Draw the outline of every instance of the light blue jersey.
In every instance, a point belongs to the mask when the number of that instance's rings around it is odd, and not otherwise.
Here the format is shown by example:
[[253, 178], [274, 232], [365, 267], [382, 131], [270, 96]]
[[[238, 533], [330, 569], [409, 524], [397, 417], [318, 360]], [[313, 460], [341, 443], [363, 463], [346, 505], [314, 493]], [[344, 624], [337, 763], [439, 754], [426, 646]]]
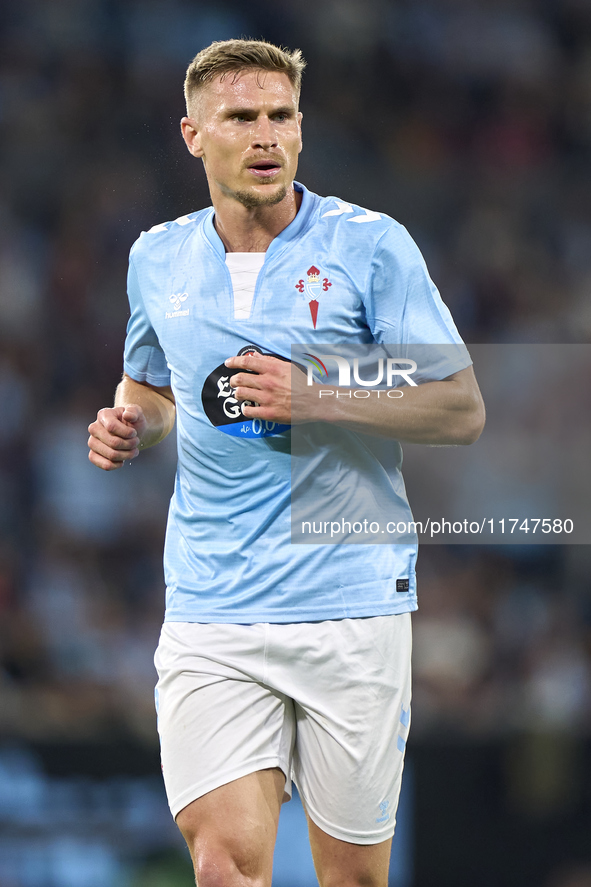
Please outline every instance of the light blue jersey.
[[[297, 185], [304, 196], [296, 219], [271, 242], [259, 273], [249, 318], [235, 320], [232, 285], [223, 245], [214, 228], [212, 207], [143, 232], [132, 248], [128, 284], [131, 315], [127, 330], [124, 369], [131, 378], [157, 386], [172, 385], [177, 407], [178, 467], [167, 527], [164, 559], [167, 590], [165, 621], [250, 623], [309, 621], [394, 614], [416, 609], [415, 544], [292, 544], [290, 520], [291, 468], [290, 427], [244, 419], [227, 380], [236, 372], [223, 366], [227, 358], [252, 348], [290, 360], [292, 345], [300, 343], [461, 343], [457, 330], [427, 271], [420, 252], [404, 228], [390, 218], [331, 197], [322, 198]], [[398, 466], [391, 480], [353, 432], [347, 432], [343, 452], [354, 454], [348, 469], [350, 485], [363, 484], [363, 476], [351, 479], [351, 472], [376, 473], [397, 518], [412, 518]], [[334, 438], [327, 424], [311, 440], [311, 462], [318, 491], [334, 476]], [[456, 361], [444, 361], [430, 374], [433, 379], [444, 378], [470, 365], [469, 357], [459, 349]]]

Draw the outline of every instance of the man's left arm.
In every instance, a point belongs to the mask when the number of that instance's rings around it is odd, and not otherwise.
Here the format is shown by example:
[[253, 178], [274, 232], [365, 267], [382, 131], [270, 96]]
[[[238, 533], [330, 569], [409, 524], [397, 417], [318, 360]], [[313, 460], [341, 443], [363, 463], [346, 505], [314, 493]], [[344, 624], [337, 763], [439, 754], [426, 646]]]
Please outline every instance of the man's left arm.
[[329, 386], [307, 385], [306, 376], [291, 364], [266, 355], [246, 355], [227, 359], [226, 366], [239, 371], [229, 380], [239, 401], [252, 401], [255, 405], [245, 405], [242, 410], [246, 418], [257, 418], [284, 424], [300, 424], [313, 421], [322, 421], [359, 431], [405, 442], [433, 445], [466, 445], [475, 442], [481, 434], [485, 420], [484, 403], [471, 366], [454, 373], [445, 379], [397, 389], [401, 393], [395, 397], [389, 396], [387, 391], [372, 390], [369, 397], [356, 398], [351, 389]]
[[[463, 360], [459, 371], [457, 356], [447, 361], [449, 375], [439, 381], [428, 381], [398, 389], [398, 396], [389, 396], [387, 391], [372, 390], [369, 396], [357, 397], [351, 389], [306, 384], [306, 377], [293, 365], [265, 355], [245, 355], [225, 361], [228, 367], [239, 370], [246, 369], [258, 374], [239, 373], [230, 379], [239, 401], [252, 400], [257, 406], [243, 406], [245, 417], [294, 424], [315, 421], [322, 421], [360, 431], [408, 442], [432, 445], [458, 445], [474, 443], [483, 429], [485, 417], [484, 405], [472, 368]], [[383, 221], [386, 226], [375, 247], [363, 305], [364, 317], [376, 344], [400, 342], [428, 349], [423, 375], [437, 379], [446, 373], [446, 346], [455, 347], [462, 343], [449, 312], [430, 278], [422, 255], [405, 228], [395, 223]], [[444, 350], [439, 354], [439, 346], [424, 346], [417, 343], [440, 343]]]

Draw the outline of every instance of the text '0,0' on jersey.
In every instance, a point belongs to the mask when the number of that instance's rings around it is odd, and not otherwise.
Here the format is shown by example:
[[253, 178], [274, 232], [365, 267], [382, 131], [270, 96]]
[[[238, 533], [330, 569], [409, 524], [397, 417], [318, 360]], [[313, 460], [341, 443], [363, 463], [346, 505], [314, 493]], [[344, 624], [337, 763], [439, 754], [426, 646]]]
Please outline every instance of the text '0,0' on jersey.
[[[131, 250], [128, 284], [131, 313], [127, 331], [124, 368], [131, 378], [157, 386], [172, 386], [177, 406], [178, 466], [167, 526], [164, 560], [167, 591], [166, 620], [196, 622], [295, 622], [393, 614], [416, 609], [416, 544], [291, 544], [292, 477], [289, 427], [244, 419], [227, 381], [234, 372], [224, 366], [225, 359], [251, 347], [290, 360], [292, 345], [299, 343], [367, 344], [376, 343], [461, 345], [459, 334], [427, 271], [421, 254], [404, 228], [389, 217], [330, 197], [321, 198], [296, 183], [303, 196], [297, 218], [271, 242], [258, 278], [248, 319], [235, 319], [232, 284], [222, 243], [214, 228], [212, 207], [143, 232]], [[307, 479], [318, 491], [341, 488], [345, 508], [349, 492], [377, 485], [386, 499], [389, 520], [412, 520], [400, 472], [400, 445], [391, 441], [395, 454], [394, 474], [389, 476], [353, 432], [319, 424], [312, 426]], [[429, 379], [442, 379], [471, 364], [462, 345], [453, 361], [448, 356], [430, 366]]]

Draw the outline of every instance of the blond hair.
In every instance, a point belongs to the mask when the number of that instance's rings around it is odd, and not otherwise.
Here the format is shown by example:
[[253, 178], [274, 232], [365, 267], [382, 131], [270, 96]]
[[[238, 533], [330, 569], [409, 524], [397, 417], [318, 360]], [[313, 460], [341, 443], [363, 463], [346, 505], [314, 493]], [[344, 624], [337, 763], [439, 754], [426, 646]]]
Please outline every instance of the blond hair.
[[190, 100], [199, 89], [217, 77], [232, 72], [238, 72], [248, 69], [260, 69], [285, 73], [299, 96], [302, 74], [306, 64], [299, 49], [290, 51], [262, 40], [239, 39], [214, 42], [196, 55], [187, 69], [184, 85], [185, 99], [188, 107]]

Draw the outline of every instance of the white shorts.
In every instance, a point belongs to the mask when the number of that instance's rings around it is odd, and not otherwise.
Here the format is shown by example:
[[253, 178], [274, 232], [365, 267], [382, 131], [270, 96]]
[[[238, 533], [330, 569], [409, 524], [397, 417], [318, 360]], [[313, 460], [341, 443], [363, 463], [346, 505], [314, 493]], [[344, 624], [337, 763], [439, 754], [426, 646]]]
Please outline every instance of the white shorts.
[[291, 795], [291, 779], [295, 782], [309, 817], [325, 832], [338, 839], [357, 844], [375, 844], [393, 836], [410, 715], [411, 618], [409, 614], [308, 623], [239, 625], [165, 622], [154, 661], [159, 675], [156, 698], [164, 780], [173, 817], [192, 801], [221, 785], [261, 769], [279, 767], [286, 776], [286, 793]]

